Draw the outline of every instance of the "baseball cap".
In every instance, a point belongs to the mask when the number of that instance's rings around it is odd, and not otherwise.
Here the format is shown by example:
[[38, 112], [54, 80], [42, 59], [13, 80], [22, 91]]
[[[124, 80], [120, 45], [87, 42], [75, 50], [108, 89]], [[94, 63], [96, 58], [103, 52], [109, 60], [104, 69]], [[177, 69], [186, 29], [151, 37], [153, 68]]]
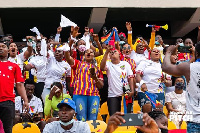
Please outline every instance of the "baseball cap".
[[69, 105], [71, 108], [75, 110], [76, 113], [76, 106], [74, 101], [68, 98], [66, 98], [60, 102], [57, 106], [57, 108], [60, 108], [62, 104], [63, 105], [66, 104], [64, 105]]

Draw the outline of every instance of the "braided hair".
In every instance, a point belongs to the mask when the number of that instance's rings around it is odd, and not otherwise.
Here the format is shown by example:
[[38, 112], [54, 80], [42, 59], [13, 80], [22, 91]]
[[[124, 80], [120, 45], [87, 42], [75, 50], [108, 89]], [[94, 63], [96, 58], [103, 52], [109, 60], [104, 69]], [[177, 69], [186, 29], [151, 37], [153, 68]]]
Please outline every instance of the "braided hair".
[[155, 120], [162, 118], [164, 116], [166, 116], [163, 112], [159, 111], [154, 111], [156, 110], [149, 112], [148, 115]]

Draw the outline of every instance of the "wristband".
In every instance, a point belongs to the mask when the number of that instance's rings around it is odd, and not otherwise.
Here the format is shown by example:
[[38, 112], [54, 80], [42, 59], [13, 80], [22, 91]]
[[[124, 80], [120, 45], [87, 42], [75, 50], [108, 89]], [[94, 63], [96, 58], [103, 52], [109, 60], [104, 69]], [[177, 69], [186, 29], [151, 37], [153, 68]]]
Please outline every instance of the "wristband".
[[132, 31], [128, 31], [128, 34], [132, 34]]
[[27, 42], [27, 46], [31, 46], [31, 48], [33, 44], [32, 43], [32, 42]]

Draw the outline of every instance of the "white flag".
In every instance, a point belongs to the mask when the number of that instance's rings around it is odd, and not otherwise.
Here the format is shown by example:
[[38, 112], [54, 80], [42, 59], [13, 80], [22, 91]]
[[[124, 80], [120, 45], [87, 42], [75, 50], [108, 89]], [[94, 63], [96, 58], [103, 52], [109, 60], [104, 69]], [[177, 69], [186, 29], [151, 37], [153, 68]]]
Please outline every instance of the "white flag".
[[76, 24], [75, 23], [71, 21], [67, 18], [61, 14], [61, 19], [60, 26], [63, 27], [73, 26], [76, 27], [78, 25]]
[[40, 33], [38, 29], [36, 28], [38, 27], [32, 27], [34, 28], [30, 29], [31, 31], [36, 33], [37, 35], [37, 39], [41, 39]]

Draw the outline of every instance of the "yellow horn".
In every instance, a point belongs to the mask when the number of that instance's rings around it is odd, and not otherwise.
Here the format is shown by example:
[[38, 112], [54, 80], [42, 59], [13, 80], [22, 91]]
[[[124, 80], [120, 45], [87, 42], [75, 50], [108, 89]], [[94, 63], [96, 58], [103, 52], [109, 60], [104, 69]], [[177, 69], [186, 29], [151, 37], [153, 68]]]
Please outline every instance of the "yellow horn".
[[161, 27], [166, 30], [168, 30], [168, 25], [167, 24], [163, 26], [161, 26]]

